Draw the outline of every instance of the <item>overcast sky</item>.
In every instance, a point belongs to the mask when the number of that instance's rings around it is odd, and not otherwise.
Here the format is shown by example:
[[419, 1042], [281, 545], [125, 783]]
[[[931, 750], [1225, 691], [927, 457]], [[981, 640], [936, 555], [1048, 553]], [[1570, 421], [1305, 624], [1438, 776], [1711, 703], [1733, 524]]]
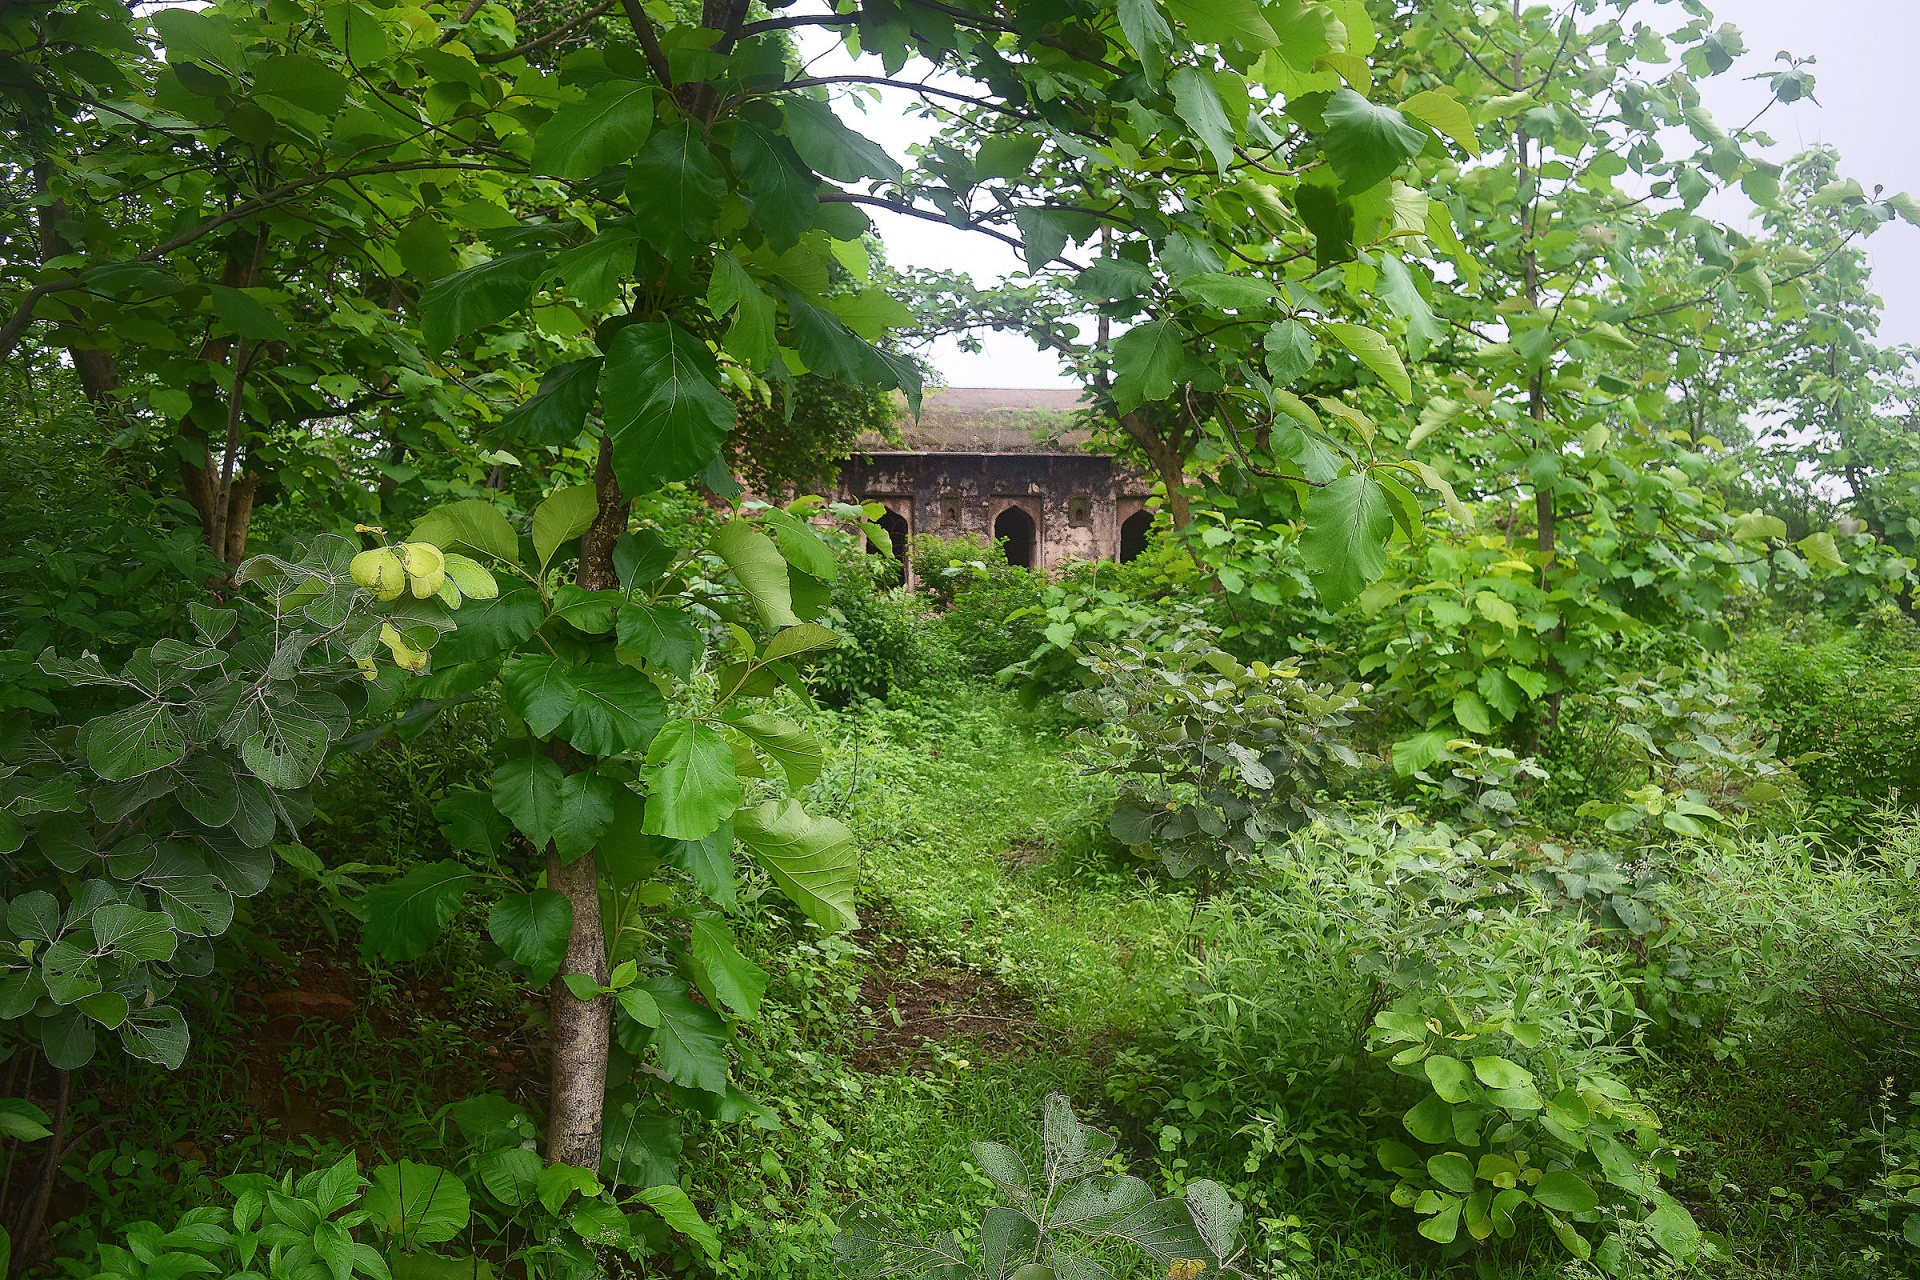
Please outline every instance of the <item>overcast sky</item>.
[[[1741, 27], [1749, 52], [1732, 71], [1704, 83], [1703, 94], [1715, 116], [1728, 126], [1745, 122], [1765, 100], [1765, 85], [1742, 78], [1769, 69], [1780, 49], [1816, 58], [1817, 101], [1774, 108], [1762, 123], [1777, 141], [1776, 161], [1819, 141], [1839, 148], [1845, 171], [1870, 191], [1877, 185], [1920, 194], [1920, 134], [1912, 120], [1920, 68], [1920, 0], [1718, 0], [1715, 19]], [[1012, 252], [983, 237], [904, 217], [881, 214], [877, 220], [891, 259], [897, 264], [966, 269], [983, 285], [1020, 267]], [[1920, 343], [1920, 229], [1898, 221], [1884, 227], [1867, 242], [1876, 288], [1887, 304], [1880, 343]], [[936, 363], [954, 386], [1040, 387], [1073, 385], [1053, 359], [1017, 336], [990, 335], [983, 353], [971, 356], [946, 343], [935, 352]], [[856, 124], [898, 155], [932, 131], [889, 101]]]

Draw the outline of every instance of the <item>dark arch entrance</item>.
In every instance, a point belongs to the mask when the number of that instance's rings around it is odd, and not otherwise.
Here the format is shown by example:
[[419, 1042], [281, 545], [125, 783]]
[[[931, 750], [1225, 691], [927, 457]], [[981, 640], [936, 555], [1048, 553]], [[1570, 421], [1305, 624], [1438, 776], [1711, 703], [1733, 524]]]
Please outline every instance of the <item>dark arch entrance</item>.
[[[904, 563], [907, 557], [907, 540], [911, 529], [906, 518], [889, 508], [881, 516], [876, 522], [888, 535], [892, 545], [893, 556]], [[881, 549], [877, 541], [869, 539], [867, 550], [871, 553], [878, 553]]]
[[1121, 525], [1118, 560], [1122, 563], [1130, 562], [1144, 553], [1147, 547], [1148, 537], [1153, 521], [1153, 513], [1142, 509], [1126, 519]]
[[993, 528], [993, 538], [1004, 543], [1008, 562], [1013, 565], [1029, 569], [1034, 568], [1036, 529], [1032, 517], [1020, 506], [1009, 506], [996, 517]]

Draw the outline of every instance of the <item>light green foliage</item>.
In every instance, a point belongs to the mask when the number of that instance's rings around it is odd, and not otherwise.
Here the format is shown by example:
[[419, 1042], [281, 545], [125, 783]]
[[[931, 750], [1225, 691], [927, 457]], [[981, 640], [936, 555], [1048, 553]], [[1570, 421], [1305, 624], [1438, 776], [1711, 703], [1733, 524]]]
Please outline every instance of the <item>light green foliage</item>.
[[1097, 685], [1069, 700], [1096, 727], [1081, 735], [1087, 767], [1115, 778], [1120, 789], [1109, 826], [1116, 840], [1158, 861], [1176, 879], [1204, 870], [1210, 877], [1240, 871], [1313, 818], [1331, 766], [1359, 767], [1359, 757], [1339, 739], [1358, 703], [1358, 686], [1313, 685], [1296, 669], [1242, 664], [1201, 637], [1191, 637], [1152, 651], [1131, 645], [1096, 647], [1085, 662]]

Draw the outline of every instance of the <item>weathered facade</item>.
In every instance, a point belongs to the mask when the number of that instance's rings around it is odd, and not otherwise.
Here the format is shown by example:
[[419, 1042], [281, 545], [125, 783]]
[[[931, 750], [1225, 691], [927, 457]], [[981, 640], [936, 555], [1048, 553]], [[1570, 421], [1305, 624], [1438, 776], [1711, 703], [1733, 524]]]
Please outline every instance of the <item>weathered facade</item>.
[[920, 419], [904, 431], [907, 450], [882, 445], [847, 462], [842, 469], [839, 489], [844, 498], [881, 503], [888, 512], [882, 523], [898, 542], [911, 533], [975, 534], [1005, 540], [1010, 562], [1047, 572], [1072, 559], [1128, 560], [1143, 547], [1153, 514], [1145, 509], [1150, 483], [1109, 456], [1086, 452], [1073, 415], [1079, 395], [1073, 391], [965, 388], [929, 392]]

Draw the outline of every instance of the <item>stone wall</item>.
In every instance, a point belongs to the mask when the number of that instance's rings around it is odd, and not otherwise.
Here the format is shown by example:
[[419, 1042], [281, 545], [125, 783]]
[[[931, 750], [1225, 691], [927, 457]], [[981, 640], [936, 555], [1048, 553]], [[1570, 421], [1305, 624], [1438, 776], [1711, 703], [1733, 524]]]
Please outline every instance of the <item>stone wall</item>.
[[1122, 523], [1143, 510], [1151, 489], [1146, 480], [1105, 456], [1074, 452], [872, 452], [847, 462], [841, 470], [840, 496], [846, 499], [878, 502], [905, 521], [908, 533], [975, 534], [990, 538], [1008, 508], [1017, 508], [1031, 519], [1036, 533], [1032, 568], [1048, 572], [1070, 559], [1119, 559]]

